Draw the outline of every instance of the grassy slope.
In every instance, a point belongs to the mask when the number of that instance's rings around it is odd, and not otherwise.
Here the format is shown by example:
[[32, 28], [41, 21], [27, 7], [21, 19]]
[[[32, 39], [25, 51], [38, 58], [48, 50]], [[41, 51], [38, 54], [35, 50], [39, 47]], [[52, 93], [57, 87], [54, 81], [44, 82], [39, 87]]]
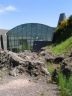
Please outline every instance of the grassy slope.
[[72, 35], [70, 38], [60, 44], [53, 47], [52, 48], [52, 52], [57, 55], [64, 53], [68, 51], [72, 48]]

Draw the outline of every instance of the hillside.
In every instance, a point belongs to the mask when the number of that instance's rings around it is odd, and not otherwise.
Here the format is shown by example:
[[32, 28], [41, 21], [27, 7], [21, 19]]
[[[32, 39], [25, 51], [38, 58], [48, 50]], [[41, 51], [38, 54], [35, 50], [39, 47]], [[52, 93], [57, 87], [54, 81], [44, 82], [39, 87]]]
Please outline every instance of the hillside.
[[69, 18], [61, 22], [61, 24], [57, 27], [55, 32], [54, 35], [53, 41], [54, 43], [51, 49], [53, 53], [59, 55], [59, 54], [63, 54], [69, 51], [71, 52], [72, 50], [71, 51], [72, 47], [71, 49], [72, 45], [72, 14]]
[[62, 54], [68, 52], [72, 50], [72, 35], [70, 38], [59, 44], [53, 47], [52, 48], [52, 52], [57, 55]]
[[[53, 78], [58, 80], [57, 83], [58, 81], [58, 85], [60, 89], [60, 96], [72, 96], [72, 14], [69, 18], [61, 22], [61, 23], [56, 29], [55, 34], [54, 32], [53, 44], [49, 46], [46, 47], [46, 50], [50, 50], [51, 51], [50, 55], [51, 54], [53, 55], [55, 59], [52, 60], [52, 58], [48, 59], [50, 58], [47, 59], [48, 63], [48, 69], [54, 73]], [[49, 66], [49, 62], [51, 62], [50, 64]], [[57, 66], [56, 68], [53, 67]], [[59, 64], [61, 66], [58, 66]], [[58, 74], [58, 78], [57, 76]], [[49, 61], [50, 60], [52, 61]]]

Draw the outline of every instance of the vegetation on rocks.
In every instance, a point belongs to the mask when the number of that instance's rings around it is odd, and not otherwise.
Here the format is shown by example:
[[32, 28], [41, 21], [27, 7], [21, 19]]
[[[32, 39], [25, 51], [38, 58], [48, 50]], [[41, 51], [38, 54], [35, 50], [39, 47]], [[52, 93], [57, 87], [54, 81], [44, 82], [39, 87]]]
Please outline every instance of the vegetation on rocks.
[[[51, 49], [54, 54], [57, 55], [65, 54], [69, 52], [71, 53], [72, 51], [72, 16], [70, 16], [66, 21], [65, 19], [62, 23], [61, 21], [61, 24], [57, 27], [56, 32], [54, 36], [55, 36], [55, 40], [53, 41], [55, 41], [53, 47]], [[63, 74], [59, 72], [59, 77], [58, 82], [60, 90], [60, 96], [72, 96], [72, 90], [71, 92], [72, 88], [72, 76], [70, 76], [68, 80]], [[69, 65], [68, 62], [67, 65]]]
[[[69, 17], [69, 18], [61, 22], [61, 24], [56, 28], [56, 32], [55, 32], [53, 40], [53, 44], [51, 46], [47, 47], [46, 46], [46, 51], [48, 47], [49, 51], [50, 50], [55, 57], [56, 58], [58, 56], [64, 56], [64, 60], [61, 62], [56, 64], [60, 64], [60, 67], [64, 64], [67, 66], [62, 70], [66, 71], [65, 73], [65, 74], [63, 74], [61, 69], [60, 68], [58, 72], [58, 83], [57, 81], [60, 91], [60, 96], [72, 96], [72, 66], [71, 68], [72, 64], [72, 16]], [[55, 64], [53, 61], [53, 65], [52, 63], [49, 68], [48, 68], [51, 73], [53, 72]], [[69, 78], [66, 78], [67, 73], [66, 75], [66, 72], [67, 72], [68, 74], [67, 70], [68, 71], [70, 72], [71, 70], [71, 74], [69, 74]], [[55, 68], [56, 69], [57, 69], [59, 68]]]

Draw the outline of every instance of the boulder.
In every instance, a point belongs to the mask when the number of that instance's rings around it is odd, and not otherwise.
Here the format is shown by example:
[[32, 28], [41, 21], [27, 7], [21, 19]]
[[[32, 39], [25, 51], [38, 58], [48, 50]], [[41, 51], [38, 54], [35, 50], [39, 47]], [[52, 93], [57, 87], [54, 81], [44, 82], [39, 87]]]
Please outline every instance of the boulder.
[[53, 62], [57, 64], [61, 63], [64, 59], [64, 57], [62, 56], [59, 56], [55, 57], [55, 58]]
[[50, 76], [50, 74], [47, 69], [47, 68], [42, 67], [42, 72], [46, 75]]
[[9, 71], [9, 75], [14, 76], [14, 77], [18, 76], [19, 70], [16, 68], [14, 68]]
[[72, 67], [72, 57], [68, 57], [64, 59], [62, 63], [64, 63], [71, 67]]
[[46, 56], [45, 54], [45, 60], [48, 62], [53, 62], [54, 61], [54, 57], [51, 55], [47, 54]]

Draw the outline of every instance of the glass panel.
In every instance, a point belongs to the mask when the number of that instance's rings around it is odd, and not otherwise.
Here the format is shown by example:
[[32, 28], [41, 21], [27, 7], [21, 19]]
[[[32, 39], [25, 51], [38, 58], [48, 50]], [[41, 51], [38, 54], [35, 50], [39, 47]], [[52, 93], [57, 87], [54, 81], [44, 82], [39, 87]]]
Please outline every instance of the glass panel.
[[33, 47], [33, 42], [36, 41], [51, 41], [52, 40], [54, 28], [49, 27], [42, 24], [32, 23], [28, 23], [30, 24], [24, 24], [16, 27], [9, 31], [7, 34], [9, 38], [8, 37], [9, 41], [9, 46], [10, 48], [8, 49], [13, 50], [11, 49], [16, 50], [16, 47], [18, 51], [19, 50], [31, 49], [32, 45]]

